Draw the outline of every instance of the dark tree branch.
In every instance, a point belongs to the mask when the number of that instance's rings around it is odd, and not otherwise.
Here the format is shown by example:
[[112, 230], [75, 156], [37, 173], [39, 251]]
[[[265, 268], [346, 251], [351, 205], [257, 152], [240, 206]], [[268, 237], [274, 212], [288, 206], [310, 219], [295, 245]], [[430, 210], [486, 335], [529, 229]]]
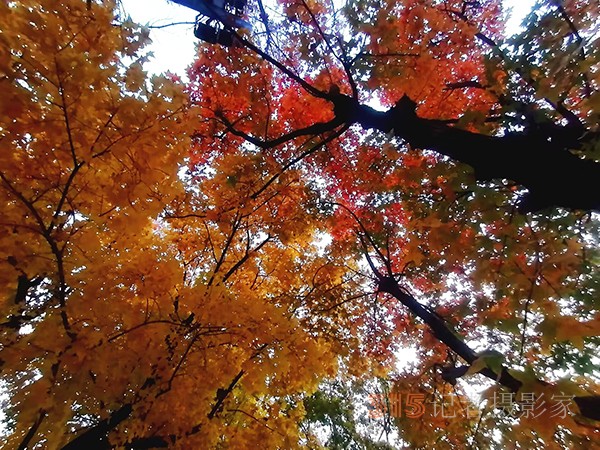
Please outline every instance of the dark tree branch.
[[46, 417], [48, 413], [44, 409], [40, 409], [38, 416], [23, 439], [21, 443], [18, 448], [18, 450], [26, 450], [29, 446], [30, 441], [31, 441], [37, 432], [38, 428]]
[[321, 141], [305, 150], [285, 164], [279, 172], [275, 174], [259, 189], [250, 196], [254, 200], [274, 182], [288, 169], [300, 161], [318, 150], [344, 133], [349, 127], [347, 124]]
[[248, 249], [242, 258], [230, 268], [223, 278], [223, 282], [226, 282], [251, 256], [257, 252], [266, 244], [273, 238], [270, 234], [253, 249]]
[[590, 160], [585, 160], [568, 151], [580, 147], [580, 134], [569, 127], [554, 126], [552, 136], [536, 133], [508, 134], [504, 136], [492, 136], [474, 133], [453, 127], [441, 121], [417, 117], [415, 103], [405, 95], [391, 110], [381, 112], [360, 104], [351, 97], [339, 94], [333, 99], [335, 116], [349, 124], [353, 123], [388, 133], [392, 131], [398, 136], [417, 148], [432, 150], [473, 167], [477, 179], [481, 181], [496, 179], [509, 179], [527, 188], [529, 193], [520, 204], [521, 211], [533, 211], [553, 206], [575, 209], [600, 211], [600, 196], [594, 185], [600, 178], [600, 164]]
[[147, 28], [154, 29], [161, 29], [173, 26], [184, 25], [194, 25], [195, 23], [196, 22], [184, 21], [182, 22], [175, 22], [159, 25], [146, 25]]
[[276, 67], [283, 73], [290, 78], [295, 81], [309, 93], [318, 98], [328, 98], [327, 93], [320, 91], [298, 75], [296, 74], [279, 61], [261, 49], [239, 35], [236, 35], [240, 42], [246, 47]]
[[225, 117], [222, 112], [217, 111], [215, 114], [223, 123], [229, 132], [234, 135], [242, 138], [256, 146], [262, 149], [267, 149], [275, 147], [290, 141], [296, 138], [306, 136], [315, 136], [332, 130], [343, 123], [336, 118], [335, 118], [327, 122], [319, 122], [303, 128], [298, 129], [274, 139], [268, 140], [263, 140], [256, 138], [234, 128], [234, 124]]
[[[444, 380], [454, 384], [458, 378], [466, 374], [470, 366], [478, 357], [477, 353], [472, 350], [462, 339], [449, 328], [442, 318], [430, 311], [422, 305], [412, 296], [402, 289], [393, 277], [380, 277], [378, 286], [379, 291], [388, 293], [405, 305], [410, 311], [428, 325], [435, 337], [466, 361], [469, 364], [457, 367], [444, 368], [442, 375]], [[596, 395], [589, 396], [577, 396], [573, 398], [583, 416], [589, 419], [600, 420], [600, 396]], [[504, 366], [499, 374], [488, 368], [483, 369], [479, 373], [501, 384], [513, 392], [517, 392], [523, 383], [511, 375]], [[548, 383], [539, 380], [543, 385]]]
[[444, 89], [445, 90], [451, 90], [469, 88], [481, 89], [485, 89], [489, 88], [489, 85], [484, 85], [479, 82], [475, 80], [466, 80], [464, 81], [456, 82], [452, 83], [448, 83]]
[[216, 397], [216, 401], [212, 408], [207, 417], [212, 420], [218, 412], [222, 409], [224, 401], [227, 397], [232, 391], [245, 372], [241, 370], [232, 381], [229, 386], [225, 389], [218, 389]]
[[226, 240], [225, 244], [220, 256], [216, 263], [215, 268], [207, 284], [207, 287], [210, 287], [215, 279], [216, 274], [218, 273], [221, 267], [225, 260], [226, 255], [229, 250], [234, 238], [238, 231], [242, 221], [242, 218], [240, 217], [238, 212], [236, 214], [232, 224], [231, 232], [228, 236]]
[[315, 124], [270, 141], [260, 141], [236, 130], [225, 122], [231, 132], [246, 139], [262, 148], [280, 144], [296, 137], [310, 133], [330, 131], [341, 124], [350, 125], [359, 124], [368, 129], [375, 129], [388, 133], [392, 132], [415, 147], [435, 151], [474, 168], [476, 180], [509, 179], [528, 189], [529, 193], [524, 197], [519, 206], [523, 212], [540, 210], [552, 206], [595, 211], [600, 211], [600, 198], [594, 185], [595, 181], [600, 179], [600, 165], [594, 161], [582, 159], [569, 151], [581, 147], [583, 135], [579, 128], [571, 126], [555, 126], [530, 133], [516, 133], [503, 136], [492, 136], [475, 133], [454, 127], [445, 121], [421, 118], [416, 115], [416, 104], [406, 96], [388, 111], [379, 111], [360, 103], [352, 97], [342, 94], [330, 94], [328, 99], [334, 103], [334, 119], [326, 123]]
[[[169, 448], [169, 442], [164, 438], [160, 436], [151, 436], [153, 437], [136, 438], [126, 445], [126, 450], [139, 450], [157, 448]], [[174, 436], [171, 440], [172, 443], [175, 443], [176, 439]]]
[[[572, 127], [577, 129], [582, 132], [584, 128], [583, 124], [579, 118], [571, 111], [566, 108], [562, 102], [555, 102], [547, 97], [543, 99], [557, 112], [565, 118]], [[500, 47], [497, 42], [488, 36], [481, 32], [477, 32], [474, 36], [491, 48], [494, 54], [504, 61], [509, 61], [509, 59]], [[535, 90], [535, 84], [532, 78], [522, 70], [516, 69], [515, 71], [527, 85]], [[464, 7], [462, 11], [457, 11], [449, 9], [445, 9], [446, 12], [457, 17], [466, 22], [469, 22]]]
[[[594, 181], [600, 179], [600, 164], [574, 155], [570, 150], [579, 148], [586, 130], [576, 116], [562, 105], [551, 103], [554, 108], [567, 119], [569, 125], [564, 127], [556, 125], [533, 133], [510, 134], [503, 136], [489, 136], [455, 128], [441, 120], [424, 119], [417, 116], [415, 103], [405, 96], [390, 110], [383, 112], [360, 104], [356, 98], [333, 92], [322, 92], [294, 73], [284, 65], [251, 43], [241, 38], [246, 47], [274, 65], [286, 75], [300, 84], [309, 94], [333, 102], [335, 118], [326, 124], [316, 124], [303, 130], [294, 132], [269, 143], [281, 143], [298, 133], [330, 131], [341, 124], [359, 124], [366, 128], [378, 129], [387, 133], [393, 131], [398, 136], [417, 148], [432, 150], [473, 167], [477, 180], [509, 179], [528, 189], [529, 193], [524, 197], [519, 206], [521, 211], [535, 211], [554, 206], [576, 209], [600, 211], [600, 198], [593, 186]], [[501, 51], [493, 40], [480, 33], [476, 36], [497, 51]], [[266, 144], [229, 127], [229, 131], [233, 132], [260, 146]], [[465, 21], [465, 14], [458, 11], [449, 11]]]
[[418, 53], [409, 53], [395, 52], [374, 54], [370, 53], [361, 52], [356, 55], [350, 62], [350, 67], [357, 61], [361, 59], [376, 59], [383, 58], [381, 59], [393, 58], [418, 57], [421, 55]]
[[[585, 61], [587, 58], [584, 45], [584, 41], [577, 28], [575, 24], [565, 9], [559, 1], [553, 0], [552, 2], [557, 9], [560, 15], [567, 24], [572, 33], [575, 37], [578, 43], [580, 60]], [[587, 97], [591, 97], [593, 89], [590, 82], [589, 77], [587, 72], [582, 72], [581, 74], [584, 80], [585, 88], [585, 93]]]
[[[445, 344], [462, 358], [469, 364], [473, 363], [477, 358], [476, 353], [455, 334], [447, 325], [442, 318], [430, 311], [422, 305], [413, 297], [400, 287], [398, 282], [392, 277], [381, 277], [378, 284], [378, 288], [380, 292], [388, 293], [398, 300], [410, 310], [415, 315], [425, 322], [429, 326], [435, 337]], [[494, 374], [493, 379], [497, 378]]]
[[112, 413], [109, 417], [101, 421], [96, 425], [87, 429], [81, 434], [64, 446], [63, 445], [62, 450], [79, 450], [84, 449], [105, 450], [109, 450], [111, 447], [108, 441], [108, 433], [115, 428], [130, 416], [133, 410], [132, 404], [128, 403]]
[[269, 26], [269, 19], [267, 14], [262, 0], [258, 0], [258, 5], [260, 13], [260, 18], [265, 28], [266, 33], [267, 37], [266, 47], [270, 49], [273, 38], [271, 30]]

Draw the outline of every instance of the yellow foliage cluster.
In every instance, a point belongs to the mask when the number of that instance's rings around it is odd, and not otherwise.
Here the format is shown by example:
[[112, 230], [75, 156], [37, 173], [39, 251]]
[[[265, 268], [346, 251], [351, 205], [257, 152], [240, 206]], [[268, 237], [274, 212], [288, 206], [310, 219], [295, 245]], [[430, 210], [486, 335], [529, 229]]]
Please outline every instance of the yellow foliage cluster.
[[[298, 444], [297, 425], [304, 411], [298, 393], [314, 391], [322, 377], [335, 375], [337, 338], [311, 331], [309, 309], [325, 290], [334, 289], [343, 273], [320, 271], [325, 262], [300, 258], [315, 237], [316, 227], [302, 214], [303, 190], [288, 174], [260, 195], [251, 197], [257, 167], [235, 152], [224, 158], [217, 176], [203, 180], [194, 190], [187, 191], [178, 173], [190, 146], [190, 112], [182, 87], [164, 76], [147, 77], [142, 67], [148, 31], [126, 22], [116, 25], [113, 2], [55, 1], [0, 3], [0, 91], [0, 195], [3, 206], [0, 235], [2, 336], [0, 341], [3, 387], [11, 393], [9, 414], [13, 421], [6, 448], [37, 446], [60, 449], [82, 430], [128, 406], [124, 424], [112, 430], [111, 441], [119, 445], [153, 435], [171, 436], [171, 445], [182, 448], [231, 442], [231, 448], [252, 448], [259, 442], [290, 449]], [[314, 266], [312, 271], [294, 271], [301, 263]], [[259, 261], [257, 256], [266, 252], [271, 256]], [[315, 292], [306, 291], [307, 280]]]

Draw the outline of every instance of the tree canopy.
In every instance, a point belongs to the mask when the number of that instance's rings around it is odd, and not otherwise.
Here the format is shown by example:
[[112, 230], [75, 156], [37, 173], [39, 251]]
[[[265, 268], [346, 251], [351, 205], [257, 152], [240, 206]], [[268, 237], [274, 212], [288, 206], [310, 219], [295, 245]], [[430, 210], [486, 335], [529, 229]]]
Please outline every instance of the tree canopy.
[[0, 193], [3, 209], [0, 219], [0, 392], [4, 392], [2, 433], [9, 449], [289, 448], [334, 449], [595, 448], [600, 442], [600, 196], [594, 187], [600, 178], [600, 5], [582, 0], [539, 1], [517, 35], [507, 36], [501, 0], [308, 0], [248, 1], [243, 18], [252, 28], [227, 29], [229, 46], [201, 43], [184, 79], [172, 74], [149, 76], [144, 70], [151, 31], [120, 15], [118, 5], [112, 0], [0, 1]]

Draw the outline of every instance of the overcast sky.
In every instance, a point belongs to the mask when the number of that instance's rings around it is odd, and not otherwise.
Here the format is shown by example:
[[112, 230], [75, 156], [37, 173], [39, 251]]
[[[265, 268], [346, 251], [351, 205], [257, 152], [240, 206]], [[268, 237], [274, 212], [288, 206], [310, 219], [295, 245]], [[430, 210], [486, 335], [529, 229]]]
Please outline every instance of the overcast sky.
[[[158, 73], [169, 71], [183, 75], [186, 68], [191, 62], [195, 54], [195, 44], [198, 40], [193, 36], [193, 25], [177, 25], [159, 29], [152, 29], [151, 36], [153, 43], [150, 49], [154, 54], [154, 58], [146, 65], [146, 69], [151, 72]], [[135, 22], [157, 26], [178, 22], [193, 22], [197, 12], [167, 0], [122, 0], [122, 4], [125, 11]], [[505, 0], [506, 4], [513, 8], [513, 14], [508, 25], [509, 30], [515, 30], [535, 0]]]

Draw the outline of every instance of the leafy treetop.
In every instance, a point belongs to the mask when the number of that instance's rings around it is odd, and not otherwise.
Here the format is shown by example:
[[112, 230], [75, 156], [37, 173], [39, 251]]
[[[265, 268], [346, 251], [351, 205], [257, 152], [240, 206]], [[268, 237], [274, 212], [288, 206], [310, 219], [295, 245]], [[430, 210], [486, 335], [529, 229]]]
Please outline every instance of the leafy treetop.
[[[599, 442], [600, 394], [596, 367], [599, 341], [598, 282], [599, 199], [591, 185], [598, 176], [598, 7], [582, 1], [540, 2], [528, 18], [522, 34], [505, 39], [500, 1], [368, 0], [341, 2], [282, 0], [276, 3], [250, 2], [246, 12], [253, 31], [239, 31], [232, 47], [200, 44], [186, 83], [171, 75], [148, 77], [143, 68], [148, 30], [116, 16], [114, 1], [0, 2], [0, 82], [5, 100], [0, 105], [0, 192], [5, 206], [0, 224], [0, 281], [6, 294], [1, 305], [0, 364], [3, 388], [7, 393], [6, 448], [388, 448], [374, 437], [394, 429], [399, 439], [390, 445], [416, 448], [505, 448], [507, 442], [530, 448], [589, 448]], [[373, 393], [391, 397], [393, 393], [422, 395], [426, 411], [417, 421], [406, 416], [357, 421], [359, 405]], [[511, 415], [495, 407], [498, 396], [511, 394], [518, 400]], [[432, 404], [442, 402], [456, 413], [450, 417], [436, 414]], [[472, 395], [473, 386], [483, 390], [479, 404]], [[536, 414], [522, 414], [530, 398]]]

